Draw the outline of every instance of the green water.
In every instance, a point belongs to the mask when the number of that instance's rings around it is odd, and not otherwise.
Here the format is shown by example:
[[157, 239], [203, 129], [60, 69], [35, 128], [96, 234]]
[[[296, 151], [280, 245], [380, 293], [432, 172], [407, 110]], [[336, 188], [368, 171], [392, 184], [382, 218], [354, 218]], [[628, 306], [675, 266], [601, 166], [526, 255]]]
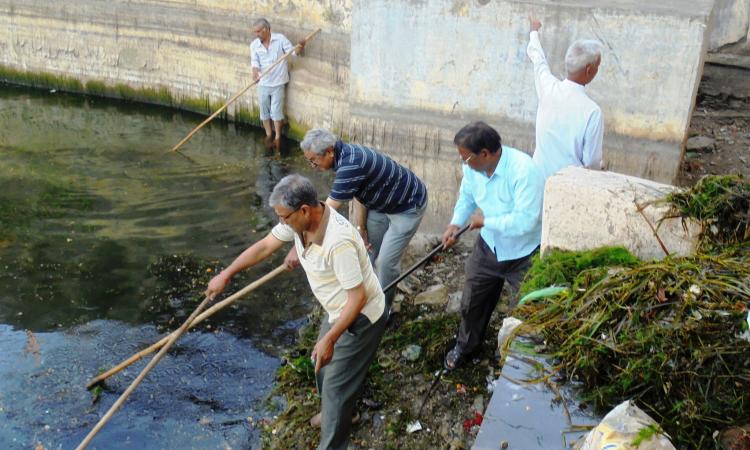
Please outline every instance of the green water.
[[[328, 181], [308, 167], [293, 141], [285, 142], [281, 152], [266, 148], [259, 130], [218, 123], [201, 130], [184, 148], [184, 155], [167, 153], [202, 118], [161, 108], [3, 86], [0, 90], [0, 245], [0, 322], [35, 331], [63, 328], [101, 318], [141, 323], [164, 321], [164, 299], [153, 298], [155, 293], [185, 289], [195, 276], [195, 270], [180, 280], [178, 266], [188, 260], [205, 270], [224, 266], [251, 241], [262, 237], [274, 223], [275, 217], [266, 200], [274, 184], [287, 173], [300, 172], [314, 179], [325, 196]], [[243, 330], [260, 336], [269, 334], [279, 325], [303, 314], [311, 298], [290, 292], [297, 285], [304, 292], [304, 279], [296, 274], [275, 282], [273, 289], [262, 289], [254, 298], [255, 308], [235, 312], [233, 323]], [[260, 270], [254, 270], [240, 281], [249, 281], [275, 266], [267, 264]], [[168, 280], [157, 279], [172, 265], [172, 277]], [[242, 327], [243, 320], [253, 322], [253, 327]]]
[[[164, 108], [0, 85], [0, 340], [0, 448], [74, 448], [144, 366], [145, 360], [108, 381], [108, 386], [95, 404], [83, 386], [100, 368], [107, 368], [150, 344], [185, 320], [200, 300], [207, 281], [252, 242], [264, 236], [277, 221], [266, 201], [274, 184], [288, 173], [299, 172], [311, 178], [325, 197], [331, 178], [310, 168], [294, 142], [284, 141], [280, 150], [266, 148], [261, 130], [213, 122], [185, 145], [181, 155], [167, 151], [204, 118]], [[290, 342], [315, 301], [300, 270], [282, 275], [197, 328], [177, 344], [171, 355], [158, 365], [95, 440], [93, 448], [252, 448], [258, 440], [258, 429], [249, 418], [261, 420], [281, 349]], [[283, 253], [238, 277], [227, 290], [234, 291], [276, 267], [283, 259]]]

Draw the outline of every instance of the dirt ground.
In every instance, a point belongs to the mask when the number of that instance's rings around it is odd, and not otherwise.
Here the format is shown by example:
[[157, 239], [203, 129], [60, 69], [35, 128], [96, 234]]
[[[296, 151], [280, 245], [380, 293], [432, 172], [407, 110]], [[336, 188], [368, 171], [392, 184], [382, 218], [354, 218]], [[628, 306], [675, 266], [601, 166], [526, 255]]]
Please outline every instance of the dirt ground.
[[744, 86], [750, 79], [750, 70], [739, 69], [712, 65], [706, 65], [689, 130], [688, 146], [676, 184], [680, 186], [691, 186], [704, 175], [741, 173], [746, 177], [750, 177], [750, 97], [748, 90]]

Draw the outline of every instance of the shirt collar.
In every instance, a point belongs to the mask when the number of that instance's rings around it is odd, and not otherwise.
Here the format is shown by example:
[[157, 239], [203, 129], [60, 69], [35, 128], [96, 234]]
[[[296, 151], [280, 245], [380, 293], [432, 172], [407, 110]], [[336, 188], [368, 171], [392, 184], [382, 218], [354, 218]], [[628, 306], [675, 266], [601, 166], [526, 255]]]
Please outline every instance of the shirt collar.
[[344, 145], [342, 140], [337, 140], [334, 146], [334, 157], [333, 170], [336, 171], [340, 165], [340, 161], [342, 157], [342, 153]]
[[573, 89], [583, 92], [585, 92], [585, 86], [582, 85], [572, 81], [566, 78], [562, 81], [563, 85], [568, 86]]

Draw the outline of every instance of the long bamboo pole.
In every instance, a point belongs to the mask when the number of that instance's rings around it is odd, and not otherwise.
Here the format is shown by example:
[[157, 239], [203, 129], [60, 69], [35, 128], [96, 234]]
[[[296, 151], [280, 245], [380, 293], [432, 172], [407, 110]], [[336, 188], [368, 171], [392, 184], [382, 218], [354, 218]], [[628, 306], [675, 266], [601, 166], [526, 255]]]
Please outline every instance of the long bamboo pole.
[[[192, 328], [213, 314], [238, 300], [286, 270], [285, 266], [281, 265], [262, 277], [251, 283], [242, 289], [218, 303], [212, 306], [198, 316], [188, 325], [188, 329]], [[175, 331], [143, 350], [133, 355], [119, 364], [105, 372], [91, 379], [85, 387], [90, 389], [100, 382], [119, 372], [148, 355], [161, 348], [168, 343], [170, 339], [176, 332]]]
[[[290, 51], [260, 74], [259, 78], [255, 80], [250, 84], [234, 95], [221, 107], [196, 127], [186, 136], [171, 149], [171, 152], [175, 152], [195, 134], [203, 127], [212, 120], [248, 90], [259, 82], [261, 78], [267, 74], [283, 61], [284, 61], [293, 53]], [[317, 29], [304, 38], [304, 42], [306, 43], [321, 31], [321, 29]], [[293, 52], [302, 46], [298, 44], [293, 48]]]
[[198, 315], [213, 299], [207, 296], [193, 312], [186, 321], [182, 324], [178, 330], [171, 334], [169, 340], [144, 368], [136, 378], [117, 400], [76, 448], [76, 450], [81, 450], [85, 449], [94, 437], [119, 409], [125, 401], [145, 377], [148, 373], [163, 357], [172, 345], [188, 328], [191, 323]]

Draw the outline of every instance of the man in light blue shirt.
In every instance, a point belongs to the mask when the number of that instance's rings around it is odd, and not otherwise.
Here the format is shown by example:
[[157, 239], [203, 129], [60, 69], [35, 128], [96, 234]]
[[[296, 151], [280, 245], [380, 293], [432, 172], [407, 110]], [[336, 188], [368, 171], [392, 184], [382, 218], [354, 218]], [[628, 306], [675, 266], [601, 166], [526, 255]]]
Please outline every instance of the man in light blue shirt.
[[[272, 139], [274, 129], [270, 126], [272, 120], [275, 128], [275, 143], [279, 144], [284, 118], [283, 110], [285, 94], [285, 87], [289, 80], [287, 61], [282, 61], [259, 81], [257, 90], [260, 107], [260, 118], [266, 133], [267, 139]], [[258, 80], [263, 72], [269, 68], [286, 54], [294, 50], [294, 45], [281, 33], [272, 33], [270, 24], [265, 18], [260, 18], [253, 24], [253, 32], [256, 37], [251, 43], [250, 47], [252, 76], [254, 81]], [[305, 42], [304, 40], [297, 45], [303, 50]]]
[[542, 206], [544, 182], [536, 166], [528, 155], [516, 149], [501, 145], [501, 138], [498, 132], [484, 122], [474, 122], [462, 128], [453, 139], [463, 164], [463, 177], [452, 220], [441, 239], [446, 248], [456, 243], [455, 234], [469, 220], [472, 229], [482, 229], [465, 267], [465, 283], [461, 303], [461, 321], [455, 346], [445, 357], [445, 367], [450, 370], [458, 366], [481, 346], [492, 313], [499, 300], [503, 286], [507, 280], [511, 291], [511, 306], [515, 305], [518, 288], [533, 255], [540, 246]]

